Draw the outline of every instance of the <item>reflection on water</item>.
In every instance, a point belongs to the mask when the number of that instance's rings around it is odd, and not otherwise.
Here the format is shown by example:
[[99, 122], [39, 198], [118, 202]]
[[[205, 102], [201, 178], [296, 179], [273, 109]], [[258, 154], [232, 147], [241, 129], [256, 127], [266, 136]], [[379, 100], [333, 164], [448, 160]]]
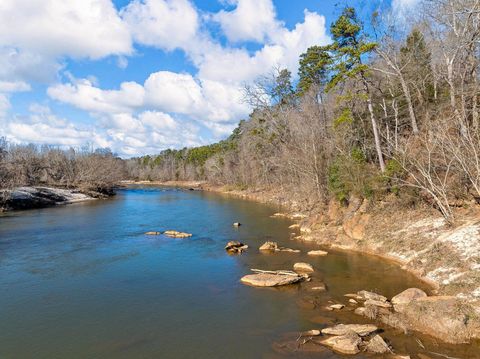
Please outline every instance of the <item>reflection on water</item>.
[[[411, 286], [425, 287], [409, 275], [382, 260], [353, 254], [331, 253], [327, 257], [313, 258], [303, 254], [281, 253], [263, 256], [255, 249], [266, 240], [277, 240], [281, 245], [301, 249], [303, 253], [313, 247], [289, 240], [289, 220], [269, 218], [277, 209], [209, 193], [140, 187], [121, 191], [115, 199], [37, 210], [4, 214], [0, 220], [0, 358], [232, 358], [277, 358], [282, 356], [271, 345], [287, 333], [320, 327], [330, 321], [362, 321], [347, 311], [333, 314], [321, 310], [330, 300], [346, 302], [343, 294], [363, 289], [374, 290], [390, 297]], [[328, 292], [313, 295], [318, 306], [305, 305], [305, 297], [313, 294], [300, 286], [278, 289], [257, 289], [241, 285], [238, 280], [252, 268], [273, 269], [290, 269], [295, 261], [308, 261], [317, 268], [313, 280], [327, 282]], [[385, 336], [401, 349], [410, 351], [419, 350], [415, 338], [406, 338], [393, 331], [386, 331]], [[250, 245], [249, 251], [241, 256], [230, 256], [222, 249], [228, 240], [238, 240]], [[193, 237], [186, 239], [145, 236], [146, 231], [161, 231], [171, 229], [194, 233]], [[333, 358], [339, 357], [327, 350], [314, 357]], [[457, 348], [440, 346], [433, 351], [454, 352]], [[245, 224], [238, 229], [230, 225], [237, 221]], [[434, 345], [434, 341], [422, 338], [426, 345]], [[463, 357], [471, 357], [467, 349], [462, 349]]]

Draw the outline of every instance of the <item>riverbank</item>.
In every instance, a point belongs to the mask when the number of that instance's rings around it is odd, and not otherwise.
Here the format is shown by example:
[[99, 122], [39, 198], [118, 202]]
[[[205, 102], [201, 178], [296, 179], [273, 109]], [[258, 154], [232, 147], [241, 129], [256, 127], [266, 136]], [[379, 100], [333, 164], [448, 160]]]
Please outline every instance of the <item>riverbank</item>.
[[[456, 210], [457, 222], [453, 225], [448, 224], [436, 211], [426, 208], [406, 208], [395, 204], [395, 199], [377, 202], [352, 198], [346, 207], [333, 200], [321, 209], [315, 208], [308, 211], [302, 210], [301, 205], [280, 192], [243, 190], [221, 186], [214, 186], [202, 181], [189, 181], [147, 182], [136, 183], [210, 191], [281, 206], [284, 215], [298, 222], [300, 232], [295, 239], [337, 249], [364, 253], [379, 256], [396, 263], [403, 269], [412, 273], [434, 287], [434, 295], [427, 303], [414, 307], [402, 324], [408, 327], [450, 342], [463, 342], [470, 339], [480, 337], [480, 259], [480, 207], [473, 204]], [[461, 320], [465, 320], [465, 325], [460, 324]]]
[[10, 190], [0, 190], [0, 211], [21, 210], [50, 207], [58, 205], [62, 205], [86, 201], [95, 200], [95, 199], [105, 197], [105, 195], [100, 193], [91, 191], [87, 192], [81, 191], [77, 189], [67, 189], [48, 187], [30, 187], [24, 186], [26, 187], [20, 187]]

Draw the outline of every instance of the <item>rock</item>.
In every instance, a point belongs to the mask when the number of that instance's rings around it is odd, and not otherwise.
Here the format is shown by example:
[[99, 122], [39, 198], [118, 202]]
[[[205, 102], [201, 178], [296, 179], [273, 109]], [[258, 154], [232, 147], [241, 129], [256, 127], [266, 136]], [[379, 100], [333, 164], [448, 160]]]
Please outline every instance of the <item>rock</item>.
[[320, 330], [313, 329], [315, 330], [310, 330], [302, 333], [302, 336], [318, 336], [322, 333], [321, 332]]
[[345, 335], [349, 333], [349, 332], [353, 332], [360, 336], [366, 336], [378, 330], [376, 326], [369, 324], [340, 324], [333, 327], [327, 328], [321, 330], [322, 334], [333, 335], [339, 336], [340, 335]]
[[355, 299], [351, 298], [349, 299], [349, 303], [354, 304], [358, 304], [358, 303]]
[[284, 252], [299, 253], [300, 251], [301, 250], [290, 249], [292, 248], [281, 247], [275, 242], [270, 241], [266, 241], [259, 249], [261, 251], [280, 252]]
[[396, 355], [391, 358], [393, 359], [410, 359], [412, 358], [408, 355]]
[[328, 252], [321, 250], [310, 250], [312, 251], [308, 251], [307, 254], [313, 256], [325, 256], [329, 253]]
[[176, 238], [184, 238], [191, 237], [192, 235], [192, 234], [184, 232], [181, 232], [173, 230], [168, 230], [163, 233], [163, 234], [169, 237]]
[[326, 309], [331, 311], [334, 310], [340, 310], [344, 308], [345, 306], [342, 304], [332, 304], [334, 305], [330, 305], [326, 307]]
[[420, 289], [416, 288], [410, 288], [406, 290], [393, 297], [391, 301], [394, 307], [394, 310], [401, 313], [406, 305], [407, 305], [412, 301], [421, 298], [427, 297], [426, 293]]
[[296, 229], [300, 228], [300, 225], [298, 224], [293, 224], [288, 227], [288, 228], [292, 229]]
[[390, 303], [377, 300], [369, 299], [364, 302], [365, 306], [370, 306], [370, 305], [379, 307], [384, 308], [391, 308], [392, 306]]
[[354, 313], [358, 315], [365, 316], [365, 314], [366, 308], [364, 307], [359, 307], [355, 309], [354, 312]]
[[359, 346], [362, 342], [361, 338], [353, 332], [351, 332], [345, 335], [331, 337], [320, 342], [322, 344], [329, 347], [333, 350], [342, 354], [353, 354], [351, 355], [358, 354], [360, 351]]
[[285, 213], [274, 213], [274, 214], [270, 216], [272, 217], [285, 217], [289, 216]]
[[230, 253], [241, 253], [247, 249], [248, 249], [248, 245], [246, 245], [238, 241], [229, 241], [225, 247], [225, 250]]
[[271, 287], [287, 285], [297, 283], [304, 280], [305, 278], [301, 276], [286, 275], [263, 273], [259, 273], [257, 274], [253, 274], [247, 275], [241, 278], [241, 282], [248, 285], [259, 287]]
[[276, 251], [278, 248], [278, 244], [275, 242], [267, 241], [261, 246], [260, 246], [259, 250], [262, 251]]
[[294, 220], [299, 220], [307, 218], [307, 215], [300, 213], [294, 213], [290, 215], [287, 216], [290, 218]]
[[366, 346], [366, 350], [373, 353], [382, 354], [389, 352], [391, 352], [390, 348], [388, 345], [381, 336], [377, 334], [368, 342]]
[[387, 298], [386, 297], [376, 293], [363, 290], [358, 292], [357, 291], [357, 295], [364, 300], [371, 299], [377, 301], [386, 302], [387, 300]]
[[315, 291], [326, 291], [326, 285], [322, 283], [323, 284], [317, 284], [316, 286], [309, 288], [310, 290]]
[[150, 232], [146, 232], [145, 235], [160, 235], [161, 233], [162, 232], [152, 231], [148, 231]]
[[299, 263], [295, 263], [293, 267], [294, 271], [299, 272], [314, 272], [314, 269], [312, 265], [307, 263], [301, 262], [297, 262]]
[[87, 195], [76, 190], [63, 189], [47, 187], [21, 187], [11, 190], [0, 190], [0, 205], [6, 210], [21, 210], [37, 208], [41, 208], [90, 200], [93, 200], [95, 196], [99, 196], [99, 193], [92, 192], [91, 194]]
[[234, 222], [233, 225], [234, 227], [238, 227], [241, 226], [241, 223], [237, 222]]
[[346, 294], [343, 296], [350, 298], [352, 298], [358, 300], [362, 300], [363, 298], [356, 294]]
[[292, 248], [279, 247], [276, 251], [285, 252], [298, 253], [302, 252], [300, 250], [290, 249]]

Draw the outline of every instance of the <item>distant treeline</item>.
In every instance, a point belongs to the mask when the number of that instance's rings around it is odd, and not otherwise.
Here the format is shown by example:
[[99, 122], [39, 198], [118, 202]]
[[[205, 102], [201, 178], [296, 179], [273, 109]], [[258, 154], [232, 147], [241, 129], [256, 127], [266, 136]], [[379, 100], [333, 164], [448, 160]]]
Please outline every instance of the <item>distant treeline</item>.
[[95, 149], [86, 148], [79, 150], [72, 149], [64, 150], [50, 146], [21, 145], [8, 143], [5, 138], [0, 138], [0, 189], [7, 189], [22, 186], [50, 186], [66, 188], [75, 188], [86, 191], [91, 191], [110, 194], [116, 184], [127, 176], [125, 169], [125, 162], [116, 156], [108, 149]]
[[244, 188], [276, 189], [309, 206], [320, 206], [333, 196], [345, 202], [352, 195], [373, 198], [392, 197], [407, 206], [422, 201], [435, 207], [449, 220], [453, 219], [452, 205], [480, 199], [480, 153], [478, 68], [479, 64], [480, 10], [478, 1], [422, 0], [416, 13], [418, 19], [409, 19], [411, 27], [408, 33], [404, 33], [404, 25], [390, 14], [374, 14], [370, 26], [364, 27], [353, 8], [346, 8], [331, 26], [332, 45], [310, 47], [299, 59], [299, 81], [293, 84], [290, 71], [279, 69], [245, 89], [246, 98], [254, 109], [248, 120], [242, 121], [228, 140], [208, 146], [165, 151], [155, 156], [147, 156], [127, 161], [128, 176], [138, 179], [165, 180], [202, 180]]

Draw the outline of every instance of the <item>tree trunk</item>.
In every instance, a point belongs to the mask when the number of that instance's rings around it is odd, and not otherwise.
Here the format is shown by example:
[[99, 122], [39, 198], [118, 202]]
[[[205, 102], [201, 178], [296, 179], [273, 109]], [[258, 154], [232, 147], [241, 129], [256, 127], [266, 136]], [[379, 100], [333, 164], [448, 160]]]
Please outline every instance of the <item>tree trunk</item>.
[[369, 88], [368, 84], [365, 78], [362, 76], [363, 83], [365, 91], [367, 95], [367, 105], [370, 115], [374, 137], [376, 151], [380, 167], [382, 173], [385, 172], [385, 164], [381, 147], [381, 143], [378, 130], [378, 127], [370, 95]]
[[415, 114], [411, 97], [410, 91], [406, 82], [402, 74], [400, 73], [399, 72], [399, 77], [401, 84], [402, 89], [404, 93], [407, 103], [413, 134], [417, 135], [419, 131]]

